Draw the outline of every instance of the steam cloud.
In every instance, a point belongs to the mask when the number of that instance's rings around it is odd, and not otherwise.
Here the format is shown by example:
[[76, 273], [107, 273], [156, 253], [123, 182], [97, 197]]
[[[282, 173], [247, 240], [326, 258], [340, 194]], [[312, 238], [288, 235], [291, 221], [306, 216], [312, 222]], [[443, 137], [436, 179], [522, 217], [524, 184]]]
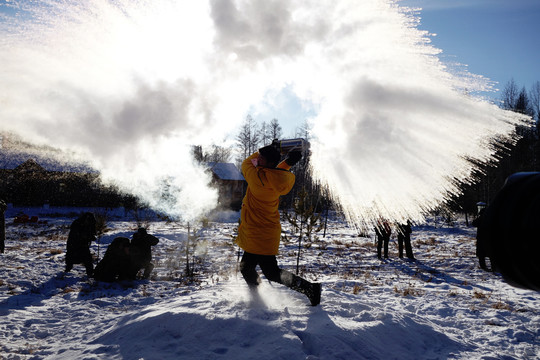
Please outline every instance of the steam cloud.
[[[220, 142], [242, 121], [249, 108], [269, 100], [268, 96], [287, 89], [318, 114], [313, 118], [313, 170], [316, 177], [329, 186], [334, 197], [339, 200], [351, 221], [373, 220], [378, 215], [394, 219], [422, 219], [424, 212], [457, 191], [454, 181], [467, 179], [472, 169], [465, 157], [487, 162], [493, 155], [492, 139], [514, 140], [513, 128], [524, 119], [464, 93], [489, 89], [490, 82], [477, 75], [454, 76], [437, 58], [439, 51], [429, 44], [428, 34], [417, 29], [414, 14], [390, 0], [350, 1], [223, 0], [195, 1], [120, 1], [94, 0], [67, 3], [53, 0], [38, 2], [10, 1], [2, 6], [0, 29], [0, 85], [4, 91], [0, 96], [1, 130], [14, 132], [36, 143], [44, 143], [75, 152], [89, 160], [109, 180], [173, 216], [190, 219], [214, 206], [217, 193], [207, 187], [208, 176], [190, 160], [190, 145]], [[170, 196], [162, 197], [165, 183]]]

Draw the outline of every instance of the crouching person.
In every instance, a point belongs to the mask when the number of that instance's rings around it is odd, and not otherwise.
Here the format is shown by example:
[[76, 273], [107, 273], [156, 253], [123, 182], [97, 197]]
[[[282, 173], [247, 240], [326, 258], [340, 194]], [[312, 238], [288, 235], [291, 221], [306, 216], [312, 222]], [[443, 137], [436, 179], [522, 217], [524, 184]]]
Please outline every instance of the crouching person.
[[130, 279], [130, 268], [131, 264], [130, 257], [130, 242], [128, 238], [124, 237], [117, 237], [109, 245], [103, 258], [97, 265], [94, 272], [94, 278], [99, 281], [112, 282], [118, 280], [125, 280]]
[[92, 277], [93, 269], [93, 260], [90, 251], [91, 242], [96, 240], [96, 220], [93, 213], [87, 212], [82, 215], [71, 224], [67, 241], [65, 262], [66, 262], [65, 272], [69, 272], [73, 267], [74, 264], [84, 264], [86, 271], [88, 277]]
[[140, 227], [137, 232], [133, 234], [131, 242], [130, 254], [131, 264], [130, 276], [134, 279], [136, 278], [139, 271], [143, 268], [143, 278], [148, 280], [154, 267], [152, 260], [152, 252], [151, 247], [157, 245], [159, 241], [158, 238], [147, 233], [146, 229]]

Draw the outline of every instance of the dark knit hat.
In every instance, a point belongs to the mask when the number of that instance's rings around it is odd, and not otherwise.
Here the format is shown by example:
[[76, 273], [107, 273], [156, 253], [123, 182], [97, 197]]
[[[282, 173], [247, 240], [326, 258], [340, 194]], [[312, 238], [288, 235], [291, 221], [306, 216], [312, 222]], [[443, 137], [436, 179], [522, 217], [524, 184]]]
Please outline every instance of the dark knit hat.
[[280, 152], [273, 146], [269, 145], [259, 149], [259, 154], [261, 155], [267, 160], [269, 167], [276, 167], [278, 164], [281, 158]]

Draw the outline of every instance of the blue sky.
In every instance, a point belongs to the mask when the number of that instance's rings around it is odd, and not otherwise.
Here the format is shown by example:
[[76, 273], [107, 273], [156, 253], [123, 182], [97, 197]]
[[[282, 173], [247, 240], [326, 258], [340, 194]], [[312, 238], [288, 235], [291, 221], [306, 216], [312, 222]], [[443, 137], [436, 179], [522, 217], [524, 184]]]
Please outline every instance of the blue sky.
[[[420, 28], [436, 34], [432, 39], [433, 44], [444, 52], [439, 57], [444, 61], [466, 64], [470, 73], [481, 75], [497, 82], [496, 88], [502, 89], [512, 77], [520, 88], [525, 86], [528, 91], [533, 83], [540, 80], [540, 0], [403, 0], [399, 4], [414, 7], [422, 7]], [[497, 99], [500, 93], [494, 93], [490, 96]]]

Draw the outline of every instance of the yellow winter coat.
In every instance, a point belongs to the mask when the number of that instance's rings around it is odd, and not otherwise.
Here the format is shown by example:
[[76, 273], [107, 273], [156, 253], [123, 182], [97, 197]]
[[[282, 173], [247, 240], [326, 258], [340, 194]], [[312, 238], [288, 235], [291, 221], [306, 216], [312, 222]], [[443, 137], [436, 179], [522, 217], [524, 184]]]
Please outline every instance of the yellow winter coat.
[[278, 211], [279, 197], [288, 193], [293, 187], [295, 180], [295, 175], [285, 169], [291, 168], [284, 162], [280, 163], [276, 169], [254, 166], [252, 160], [259, 156], [257, 151], [243, 162], [241, 168], [248, 185], [247, 191], [242, 203], [241, 220], [238, 230], [237, 244], [247, 252], [260, 255], [277, 255], [279, 246], [281, 234], [280, 216]]

